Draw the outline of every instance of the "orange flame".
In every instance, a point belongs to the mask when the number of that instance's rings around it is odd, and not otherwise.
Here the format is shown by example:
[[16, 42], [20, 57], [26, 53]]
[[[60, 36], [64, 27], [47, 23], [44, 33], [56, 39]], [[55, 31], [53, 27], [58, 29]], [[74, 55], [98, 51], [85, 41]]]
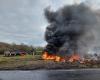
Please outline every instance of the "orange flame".
[[69, 62], [81, 61], [80, 60], [80, 56], [78, 54], [74, 54], [70, 57]]
[[69, 62], [81, 61], [80, 60], [80, 56], [78, 54], [74, 54], [70, 57], [68, 58], [67, 56], [68, 59], [60, 57], [60, 56], [55, 55], [51, 55], [47, 52], [44, 52], [43, 56], [42, 54], [42, 59], [47, 60], [53, 60], [57, 62], [61, 62], [59, 61], [64, 62], [67, 60]]
[[49, 52], [44, 52], [43, 56], [42, 54], [42, 59], [47, 60], [53, 60], [57, 62], [62, 61], [64, 62], [65, 60], [59, 56], [55, 55], [51, 55], [47, 53]]
[[55, 55], [49, 55], [48, 52], [44, 52], [44, 54], [42, 56], [43, 59], [46, 60], [54, 60], [55, 59]]

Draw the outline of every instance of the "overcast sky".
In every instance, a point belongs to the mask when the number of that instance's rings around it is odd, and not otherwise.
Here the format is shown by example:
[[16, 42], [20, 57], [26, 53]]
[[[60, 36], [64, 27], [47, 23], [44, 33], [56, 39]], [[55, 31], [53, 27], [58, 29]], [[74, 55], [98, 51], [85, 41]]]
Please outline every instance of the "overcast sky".
[[[44, 8], [49, 7], [47, 6], [51, 6], [51, 8], [55, 10], [65, 5], [72, 4], [73, 2], [73, 0], [0, 0], [0, 42], [15, 43], [19, 44], [22, 43], [30, 45], [39, 46], [44, 46], [46, 43], [44, 39], [44, 35], [45, 29], [48, 24], [44, 16], [43, 11], [44, 13]], [[99, 5], [100, 1], [99, 0], [95, 0], [92, 2]], [[79, 0], [75, 0], [78, 2], [81, 1]], [[84, 0], [80, 0], [82, 1], [84, 1]], [[97, 6], [98, 5], [94, 6], [97, 7]]]

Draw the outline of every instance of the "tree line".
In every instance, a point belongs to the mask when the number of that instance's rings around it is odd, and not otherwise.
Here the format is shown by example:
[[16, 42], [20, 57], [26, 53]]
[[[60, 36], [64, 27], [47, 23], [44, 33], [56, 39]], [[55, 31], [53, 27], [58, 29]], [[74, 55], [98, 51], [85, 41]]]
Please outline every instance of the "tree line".
[[[33, 51], [38, 51], [36, 52], [40, 51], [43, 51], [43, 47], [35, 47], [31, 45], [31, 46], [23, 44], [24, 43], [18, 44], [13, 43], [11, 44], [3, 42], [0, 42], [0, 54], [4, 54], [4, 51], [10, 50], [8, 51], [20, 50], [30, 53]], [[38, 54], [42, 54], [40, 53], [35, 53]]]

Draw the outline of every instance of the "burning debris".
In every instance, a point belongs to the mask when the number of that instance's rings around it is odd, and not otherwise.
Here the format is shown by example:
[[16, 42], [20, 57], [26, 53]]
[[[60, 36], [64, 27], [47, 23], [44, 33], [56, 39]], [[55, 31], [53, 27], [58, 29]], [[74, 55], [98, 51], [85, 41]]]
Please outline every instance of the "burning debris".
[[50, 55], [48, 52], [44, 52], [44, 54], [42, 56], [43, 59], [49, 60], [53, 60], [59, 62], [60, 61], [65, 62], [65, 59], [60, 57], [61, 56], [58, 56], [54, 54]]
[[[67, 6], [65, 6], [62, 8], [54, 12], [47, 8], [45, 10], [45, 15], [49, 23], [49, 26], [47, 26], [45, 34], [45, 39], [47, 42], [48, 43], [44, 51], [44, 53], [42, 57], [43, 59], [47, 59], [48, 61], [48, 59], [58, 61], [62, 61], [69, 60], [67, 61], [71, 62], [75, 61], [80, 60], [80, 56], [78, 55], [80, 55], [87, 52], [88, 48], [93, 41], [94, 39], [93, 29], [96, 23], [96, 17], [93, 11], [88, 6], [83, 3], [79, 3], [81, 4], [75, 4]], [[66, 57], [67, 55], [67, 59]]]

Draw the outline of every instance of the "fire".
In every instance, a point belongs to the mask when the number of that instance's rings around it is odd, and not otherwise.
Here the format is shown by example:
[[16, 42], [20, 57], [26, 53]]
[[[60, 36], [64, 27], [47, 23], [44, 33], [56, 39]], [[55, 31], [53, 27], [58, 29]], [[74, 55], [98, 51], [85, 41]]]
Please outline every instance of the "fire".
[[66, 62], [66, 59], [68, 63], [69, 62], [81, 61], [80, 60], [80, 56], [78, 54], [74, 54], [68, 58], [67, 56], [68, 59], [63, 58], [59, 56], [55, 55], [52, 54], [51, 56], [48, 52], [44, 52], [42, 56], [42, 59], [47, 60], [53, 60], [57, 62], [61, 62], [59, 61], [64, 62]]
[[57, 56], [55, 56], [55, 61], [59, 62], [61, 59], [61, 57]]
[[80, 56], [78, 54], [74, 54], [70, 57], [69, 62], [81, 61], [80, 60]]
[[49, 52], [44, 52], [43, 56], [42, 54], [42, 59], [47, 60], [53, 60], [57, 62], [61, 62], [60, 61], [64, 62], [65, 60], [59, 56], [55, 55], [51, 55], [47, 53]]
[[54, 55], [50, 55], [46, 52], [44, 52], [44, 54], [42, 56], [43, 59], [46, 60], [54, 60], [56, 56]]

